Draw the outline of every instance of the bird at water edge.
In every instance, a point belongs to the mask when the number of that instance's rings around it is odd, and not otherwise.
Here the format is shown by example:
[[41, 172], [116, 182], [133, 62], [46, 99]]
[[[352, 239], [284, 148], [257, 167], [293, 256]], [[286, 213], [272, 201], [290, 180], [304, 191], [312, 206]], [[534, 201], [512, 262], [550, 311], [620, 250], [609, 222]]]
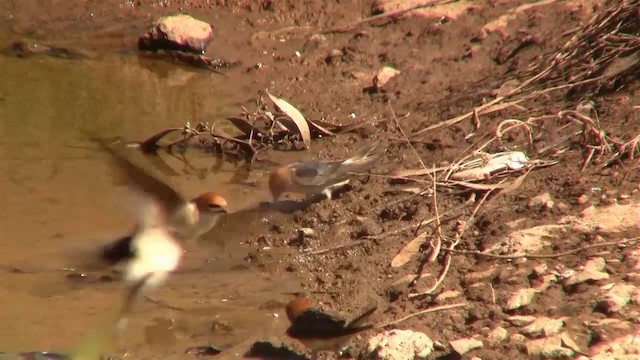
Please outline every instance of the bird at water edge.
[[370, 324], [365, 324], [369, 317], [375, 312], [377, 308], [373, 307], [367, 310], [349, 322], [325, 313], [314, 307], [309, 299], [302, 297], [297, 297], [289, 302], [286, 307], [286, 314], [291, 324], [285, 332], [288, 336], [299, 341], [312, 352], [311, 360], [315, 360], [320, 352], [324, 351], [339, 352], [347, 346], [352, 338], [357, 334], [375, 327]]
[[92, 269], [108, 266], [122, 269], [124, 279], [130, 286], [121, 313], [121, 319], [130, 311], [133, 304], [139, 295], [147, 290], [162, 285], [170, 274], [178, 268], [184, 252], [179, 241], [196, 238], [212, 229], [219, 221], [221, 216], [227, 213], [227, 201], [216, 193], [205, 193], [189, 201], [185, 200], [178, 192], [168, 185], [142, 169], [121, 153], [113, 148], [103, 140], [91, 138], [102, 150], [109, 154], [113, 166], [142, 197], [142, 202], [137, 215], [138, 221], [133, 233], [99, 247], [93, 251], [94, 256], [82, 261]]
[[303, 161], [280, 167], [271, 172], [268, 185], [274, 202], [278, 200], [284, 193], [297, 193], [312, 196], [322, 194], [331, 201], [334, 191], [348, 184], [352, 174], [365, 172], [372, 168], [379, 156], [376, 151], [380, 142], [374, 142], [373, 144], [365, 145], [357, 151], [349, 158], [344, 160], [322, 161]]

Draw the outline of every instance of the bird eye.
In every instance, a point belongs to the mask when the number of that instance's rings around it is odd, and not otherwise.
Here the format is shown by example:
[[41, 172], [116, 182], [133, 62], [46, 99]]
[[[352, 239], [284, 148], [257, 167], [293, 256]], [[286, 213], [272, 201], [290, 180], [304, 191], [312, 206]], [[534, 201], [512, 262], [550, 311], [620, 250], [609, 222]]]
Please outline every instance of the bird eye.
[[209, 209], [221, 212], [226, 212], [226, 209], [220, 205], [216, 204], [209, 204]]

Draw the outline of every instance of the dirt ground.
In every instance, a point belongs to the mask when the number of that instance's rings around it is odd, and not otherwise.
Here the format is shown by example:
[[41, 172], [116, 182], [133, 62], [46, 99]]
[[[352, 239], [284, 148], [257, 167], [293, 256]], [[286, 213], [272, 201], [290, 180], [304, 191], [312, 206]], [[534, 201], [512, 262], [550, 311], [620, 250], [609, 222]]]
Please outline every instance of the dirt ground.
[[[510, 184], [527, 172], [516, 185], [487, 192], [490, 187], [478, 188], [445, 180], [445, 172], [438, 172], [436, 188], [429, 175], [401, 176], [399, 171], [446, 167], [470, 155], [495, 135], [498, 124], [506, 119], [526, 119], [575, 109], [578, 104], [591, 100], [605, 134], [628, 141], [640, 134], [636, 104], [640, 106], [636, 77], [626, 79], [624, 85], [608, 91], [572, 92], [567, 89], [536, 94], [522, 102], [425, 131], [421, 130], [468, 113], [496, 98], [497, 91], [511, 80], [526, 81], [581, 28], [607, 4], [565, 1], [545, 1], [529, 7], [526, 1], [464, 1], [358, 24], [376, 9], [383, 14], [394, 10], [393, 2], [374, 6], [371, 1], [112, 1], [98, 2], [6, 0], [0, 8], [5, 34], [102, 53], [134, 53], [137, 38], [154, 18], [182, 10], [215, 26], [215, 39], [206, 54], [242, 62], [238, 67], [223, 71], [247, 97], [237, 102], [249, 105], [259, 90], [266, 89], [289, 100], [309, 118], [344, 124], [364, 120], [367, 124], [350, 133], [314, 140], [309, 153], [295, 153], [298, 158], [342, 159], [363, 144], [379, 139], [385, 144], [384, 155], [369, 177], [358, 178], [333, 200], [316, 203], [291, 215], [267, 217], [267, 232], [243, 241], [248, 258], [265, 271], [295, 273], [303, 290], [326, 310], [349, 317], [372, 302], [378, 306], [374, 322], [389, 322], [435, 306], [463, 303], [462, 307], [411, 317], [395, 327], [420, 331], [444, 345], [428, 358], [519, 359], [533, 353], [530, 342], [540, 338], [553, 338], [566, 349], [572, 346], [553, 337], [564, 332], [576, 342], [578, 351], [599, 358], [638, 358], [631, 344], [626, 355], [594, 356], [613, 340], [633, 342], [624, 336], [639, 333], [640, 294], [632, 287], [622, 309], [611, 310], [606, 300], [612, 284], [639, 285], [638, 252], [633, 246], [615, 245], [570, 252], [588, 245], [638, 236], [639, 179], [634, 160], [627, 159], [602, 167], [609, 153], [583, 165], [589, 150], [576, 135], [560, 146], [565, 129], [560, 121], [534, 128], [530, 145], [522, 132], [512, 131], [482, 150], [486, 153], [523, 150], [530, 158], [558, 163], [476, 183], [495, 184], [502, 178]], [[516, 315], [563, 319], [563, 329], [531, 335], [514, 319]], [[452, 353], [448, 341], [472, 336], [484, 341], [484, 346], [461, 356]], [[597, 264], [600, 257], [606, 262], [596, 270], [607, 275], [569, 285], [572, 271], [580, 273], [589, 260]], [[388, 64], [401, 72], [377, 91], [369, 89], [377, 71]], [[539, 289], [527, 305], [512, 306], [512, 296], [523, 289]], [[507, 329], [509, 338], [492, 346], [486, 335], [498, 326]], [[397, 256], [420, 233], [424, 240], [401, 264]], [[474, 253], [486, 251], [492, 254], [549, 254], [558, 256], [501, 258]], [[291, 153], [272, 151], [263, 156], [279, 164], [290, 160]], [[357, 338], [351, 356], [365, 348], [370, 332]], [[440, 240], [442, 249], [433, 261], [428, 261], [430, 246]], [[302, 228], [313, 229], [312, 236], [299, 235]], [[459, 238], [455, 251], [444, 250]], [[301, 354], [302, 348], [292, 341], [290, 347]], [[574, 134], [582, 127], [569, 124]]]

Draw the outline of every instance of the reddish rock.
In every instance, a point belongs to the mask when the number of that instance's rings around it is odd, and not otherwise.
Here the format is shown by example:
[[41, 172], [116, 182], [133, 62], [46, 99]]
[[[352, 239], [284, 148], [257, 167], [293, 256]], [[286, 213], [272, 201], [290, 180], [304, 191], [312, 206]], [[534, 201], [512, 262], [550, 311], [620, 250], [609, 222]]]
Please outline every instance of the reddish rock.
[[138, 44], [139, 50], [178, 50], [199, 53], [204, 53], [205, 49], [212, 39], [212, 28], [210, 24], [185, 14], [178, 14], [163, 17], [157, 20], [144, 35], [139, 38]]

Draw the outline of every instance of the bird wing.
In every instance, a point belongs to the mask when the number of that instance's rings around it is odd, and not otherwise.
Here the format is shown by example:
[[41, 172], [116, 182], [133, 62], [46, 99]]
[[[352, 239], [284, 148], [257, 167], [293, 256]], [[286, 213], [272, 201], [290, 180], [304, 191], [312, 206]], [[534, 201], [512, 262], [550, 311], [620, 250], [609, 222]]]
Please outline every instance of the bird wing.
[[290, 166], [290, 174], [292, 181], [300, 185], [305, 186], [322, 187], [340, 183], [348, 179], [351, 172], [358, 172], [368, 170], [380, 156], [376, 151], [380, 142], [378, 141], [368, 144], [359, 149], [353, 156], [345, 160], [333, 161], [300, 162]]
[[129, 260], [135, 257], [135, 251], [132, 245], [132, 236], [125, 236], [117, 240], [104, 246], [101, 250], [100, 255], [103, 261], [110, 265], [114, 265], [119, 263], [123, 261]]
[[160, 203], [166, 213], [172, 214], [180, 207], [187, 201], [181, 195], [170, 186], [156, 177], [144, 170], [139, 166], [135, 164], [120, 151], [115, 150], [113, 147], [109, 146], [105, 140], [93, 137], [89, 137], [91, 141], [99, 146], [104, 151], [110, 154], [114, 165], [127, 181], [130, 184], [139, 191], [149, 194]]
[[294, 320], [286, 332], [288, 336], [298, 339], [312, 338], [325, 339], [340, 336], [344, 333], [346, 322], [342, 320], [316, 310], [310, 309], [298, 315]]
[[369, 327], [363, 323], [377, 310], [377, 306], [373, 306], [373, 307], [367, 310], [360, 315], [356, 317], [348, 323], [345, 327], [348, 328], [353, 329], [363, 327]]
[[336, 176], [338, 170], [341, 165], [341, 161], [333, 161], [329, 162], [300, 162], [291, 167], [291, 179], [299, 185], [308, 186], [325, 186], [345, 180]]

